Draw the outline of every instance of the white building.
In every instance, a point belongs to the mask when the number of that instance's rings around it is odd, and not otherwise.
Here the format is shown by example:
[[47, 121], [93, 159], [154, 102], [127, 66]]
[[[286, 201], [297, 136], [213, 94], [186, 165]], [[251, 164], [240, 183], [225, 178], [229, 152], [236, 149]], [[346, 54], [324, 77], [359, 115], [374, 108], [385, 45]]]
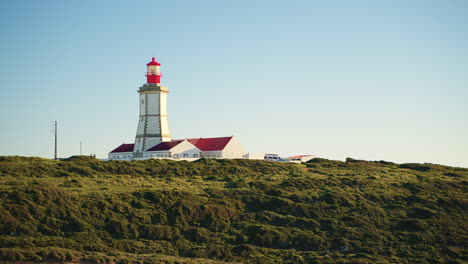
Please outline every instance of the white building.
[[181, 158], [199, 158], [200, 156], [201, 150], [192, 144], [186, 139], [182, 140], [174, 140], [167, 142], [162, 142], [155, 146], [145, 151], [143, 157], [146, 158], [176, 158], [174, 159]]
[[231, 135], [231, 137], [204, 138], [197, 138], [189, 139], [187, 140], [201, 150], [201, 157], [210, 158], [228, 158], [226, 159], [242, 158], [244, 151], [243, 147], [235, 137]]
[[288, 157], [289, 162], [302, 163], [306, 162], [312, 159], [318, 157], [314, 155], [300, 155], [296, 156]]
[[109, 153], [109, 159], [129, 160], [135, 158], [156, 158], [179, 159], [217, 158], [233, 159], [238, 158], [242, 158], [244, 150], [242, 146], [234, 136], [229, 137], [207, 138], [196, 138], [180, 140], [175, 140], [162, 142], [142, 152], [142, 157], [136, 157], [132, 155], [134, 154], [131, 150], [134, 144], [123, 144]]
[[265, 158], [265, 153], [247, 153], [243, 155], [244, 160], [245, 159], [260, 160], [264, 160]]
[[108, 156], [110, 160], [130, 160], [133, 158], [133, 154], [134, 144], [124, 144], [126, 143], [122, 144], [118, 147], [111, 151]]

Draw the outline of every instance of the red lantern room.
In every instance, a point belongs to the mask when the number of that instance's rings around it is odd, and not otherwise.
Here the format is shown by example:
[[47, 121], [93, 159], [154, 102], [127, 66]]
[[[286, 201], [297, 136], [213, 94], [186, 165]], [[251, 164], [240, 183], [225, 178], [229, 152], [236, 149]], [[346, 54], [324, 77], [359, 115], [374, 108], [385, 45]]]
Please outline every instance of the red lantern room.
[[160, 80], [162, 75], [160, 71], [160, 66], [161, 64], [156, 61], [154, 57], [153, 57], [151, 63], [150, 61], [147, 65], [147, 71], [146, 75], [147, 79], [147, 83], [153, 83], [160, 84]]

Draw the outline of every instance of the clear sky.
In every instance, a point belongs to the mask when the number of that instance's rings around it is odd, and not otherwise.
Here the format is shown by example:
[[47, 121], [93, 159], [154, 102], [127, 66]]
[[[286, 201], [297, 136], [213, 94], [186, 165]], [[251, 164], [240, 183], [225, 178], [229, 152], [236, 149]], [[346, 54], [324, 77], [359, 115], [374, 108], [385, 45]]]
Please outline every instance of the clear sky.
[[133, 143], [138, 121], [138, 89], [145, 81], [146, 64], [154, 55], [162, 65], [163, 85], [169, 87], [169, 123], [173, 138], [237, 136], [248, 152], [267, 152], [285, 155], [312, 154], [331, 159], [353, 158], [371, 160], [385, 160], [397, 162], [427, 162], [468, 167], [468, 1], [393, 0], [291, 1], [254, 0], [236, 1], [201, 0], [197, 1], [118, 1], [114, 0], [62, 1], [4, 0], [0, 9], [0, 122], [0, 155], [18, 155], [53, 158], [52, 120], [59, 120], [59, 158], [79, 153], [81, 140], [84, 153], [106, 158], [108, 152], [124, 142]]

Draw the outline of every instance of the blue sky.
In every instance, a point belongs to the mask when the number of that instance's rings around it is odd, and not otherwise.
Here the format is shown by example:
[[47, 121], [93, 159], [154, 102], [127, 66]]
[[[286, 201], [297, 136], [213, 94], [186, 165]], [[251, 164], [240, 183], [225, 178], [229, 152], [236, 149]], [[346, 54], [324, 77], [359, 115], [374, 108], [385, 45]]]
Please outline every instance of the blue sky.
[[123, 142], [133, 142], [138, 120], [138, 95], [136, 91], [145, 81], [145, 65], [154, 55], [162, 65], [163, 84], [169, 87], [169, 120], [172, 136], [176, 138], [224, 136], [236, 135], [248, 152], [270, 152], [284, 155], [313, 154], [332, 159], [352, 158], [401, 162], [427, 162], [468, 167], [468, 1], [425, 1], [421, 0], [381, 1], [207, 1], [18, 1], [3, 1], [0, 11], [0, 119], [2, 126], [0, 133], [0, 155], [16, 155], [53, 157], [52, 120], [59, 121], [59, 157], [79, 154], [81, 140], [84, 154], [94, 154], [104, 159], [108, 152]]

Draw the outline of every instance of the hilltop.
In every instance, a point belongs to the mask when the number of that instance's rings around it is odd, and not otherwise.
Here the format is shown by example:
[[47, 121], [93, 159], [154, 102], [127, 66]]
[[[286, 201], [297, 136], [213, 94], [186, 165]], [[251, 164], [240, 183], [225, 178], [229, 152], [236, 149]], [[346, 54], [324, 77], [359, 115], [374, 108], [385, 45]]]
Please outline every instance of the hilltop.
[[267, 161], [202, 159], [195, 162], [178, 162], [166, 160], [122, 161], [102, 161], [89, 157], [74, 157], [61, 161], [37, 158], [15, 157], [0, 157], [0, 261], [10, 262], [139, 263], [419, 263], [463, 263], [468, 260], [466, 246], [468, 216], [466, 212], [468, 201], [466, 193], [468, 169], [429, 164], [398, 164], [382, 161], [373, 162], [349, 159], [345, 162], [320, 159], [314, 159], [305, 164], [293, 164]]

